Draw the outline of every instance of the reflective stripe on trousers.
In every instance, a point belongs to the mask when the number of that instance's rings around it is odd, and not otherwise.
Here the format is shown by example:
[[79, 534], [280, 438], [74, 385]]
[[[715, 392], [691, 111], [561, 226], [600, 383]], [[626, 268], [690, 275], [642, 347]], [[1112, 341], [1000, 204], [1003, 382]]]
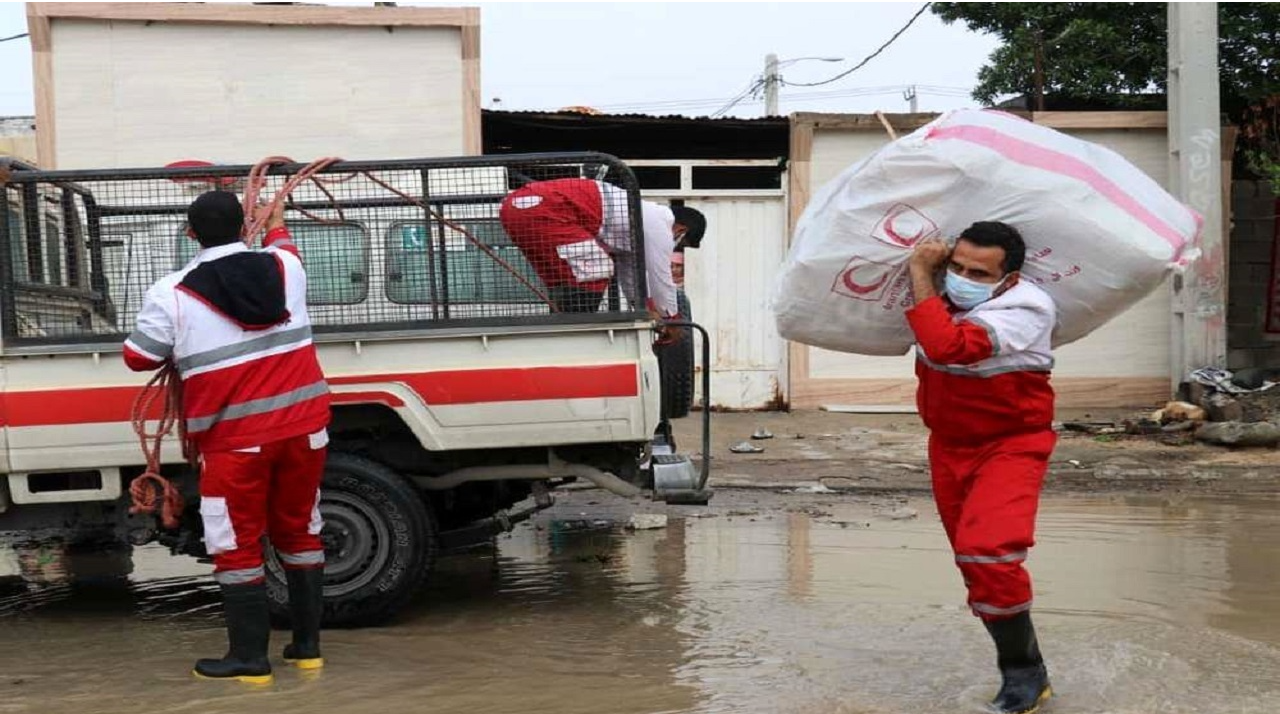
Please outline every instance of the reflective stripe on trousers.
[[319, 566], [323, 566], [325, 562], [325, 555], [323, 550], [317, 550], [297, 553], [276, 552], [282, 564], [287, 568], [309, 568]]
[[970, 607], [979, 615], [986, 615], [1000, 617], [1014, 615], [1030, 610], [1032, 606], [1031, 600], [1008, 607], [1000, 607], [980, 602], [971, 602]]
[[1026, 550], [1019, 551], [998, 556], [974, 555], [966, 555], [956, 554], [955, 559], [956, 563], [992, 564], [1005, 563], [1020, 562], [1025, 560], [1028, 554]]
[[259, 567], [233, 570], [217, 571], [214, 574], [215, 581], [223, 585], [227, 585], [250, 584], [262, 581], [265, 577], [265, 571], [263, 567]]

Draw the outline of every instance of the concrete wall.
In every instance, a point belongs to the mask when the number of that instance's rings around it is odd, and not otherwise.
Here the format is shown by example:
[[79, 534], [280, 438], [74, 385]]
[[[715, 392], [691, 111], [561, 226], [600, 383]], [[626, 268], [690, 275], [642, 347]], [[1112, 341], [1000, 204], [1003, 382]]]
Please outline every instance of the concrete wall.
[[1265, 327], [1269, 289], [1273, 276], [1272, 261], [1276, 227], [1276, 198], [1266, 181], [1234, 181], [1232, 188], [1232, 227], [1229, 253], [1228, 368], [1234, 370], [1256, 367], [1280, 367], [1280, 335], [1266, 335]]
[[187, 158], [249, 164], [267, 155], [286, 155], [302, 161], [330, 154], [352, 159], [463, 155], [463, 80], [459, 30], [446, 28], [398, 28], [393, 34], [377, 27], [238, 27], [59, 20], [53, 23], [53, 88], [56, 119], [56, 166], [61, 169], [159, 165]]
[[285, 155], [301, 161], [329, 155], [353, 160], [479, 154], [479, 11], [475, 8], [376, 7], [221, 3], [106, 3], [28, 3], [41, 166], [49, 168], [152, 166], [190, 158], [246, 164], [271, 155]]

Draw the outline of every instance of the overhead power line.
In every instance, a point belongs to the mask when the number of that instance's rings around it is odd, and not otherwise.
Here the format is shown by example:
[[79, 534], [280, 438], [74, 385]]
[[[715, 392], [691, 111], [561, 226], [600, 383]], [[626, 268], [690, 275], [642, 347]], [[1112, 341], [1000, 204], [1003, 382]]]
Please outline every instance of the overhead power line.
[[718, 117], [725, 114], [748, 97], [753, 95], [764, 85], [765, 81], [762, 77], [754, 80], [750, 86], [736, 97], [709, 116]]
[[844, 78], [863, 67], [879, 55], [890, 46], [915, 23], [918, 18], [931, 6], [933, 2], [925, 2], [909, 20], [906, 24], [891, 36], [884, 44], [853, 67], [835, 76], [823, 81], [808, 83], [802, 83], [783, 81], [783, 85], [802, 87], [813, 87], [832, 83]]
[[[757, 105], [763, 100], [758, 96], [742, 96], [741, 92], [738, 97], [700, 98], [676, 99], [659, 101], [604, 104], [591, 104], [594, 108], [613, 113], [626, 113], [631, 112], [657, 114], [719, 109], [724, 107], [726, 103], [737, 101], [736, 107]], [[908, 89], [913, 85], [882, 85], [863, 87], [846, 87], [789, 94], [785, 99], [789, 102], [802, 102], [873, 96], [890, 96]], [[935, 85], [914, 85], [919, 94], [945, 97], [966, 98], [970, 96], [968, 89]]]
[[0, 43], [6, 42], [23, 38], [28, 37], [29, 33], [22, 33], [3, 38], [0, 38]]

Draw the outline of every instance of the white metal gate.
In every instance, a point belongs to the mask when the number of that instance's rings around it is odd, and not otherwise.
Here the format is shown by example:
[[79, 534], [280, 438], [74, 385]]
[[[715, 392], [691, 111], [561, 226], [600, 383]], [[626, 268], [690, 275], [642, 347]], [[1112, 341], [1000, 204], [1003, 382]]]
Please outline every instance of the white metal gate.
[[[706, 214], [708, 231], [699, 249], [686, 251], [686, 291], [691, 304], [693, 319], [703, 325], [712, 337], [712, 405], [728, 409], [759, 409], [775, 407], [786, 400], [785, 346], [775, 329], [769, 303], [776, 275], [784, 256], [787, 226], [786, 189], [697, 189], [693, 179], [695, 167], [777, 167], [776, 160], [634, 160], [625, 162], [631, 167], [662, 166], [680, 168], [681, 189], [643, 191], [645, 198], [666, 202], [677, 198]], [[780, 186], [787, 186], [784, 172]]]

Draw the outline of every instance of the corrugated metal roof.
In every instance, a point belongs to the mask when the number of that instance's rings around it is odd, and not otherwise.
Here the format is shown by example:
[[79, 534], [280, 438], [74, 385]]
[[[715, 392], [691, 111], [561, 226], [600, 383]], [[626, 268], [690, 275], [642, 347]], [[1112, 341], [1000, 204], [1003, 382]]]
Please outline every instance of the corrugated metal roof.
[[499, 118], [524, 118], [576, 120], [587, 122], [614, 122], [621, 121], [631, 123], [684, 123], [749, 124], [786, 126], [790, 123], [788, 117], [753, 117], [747, 118], [674, 115], [654, 115], [637, 113], [615, 114], [602, 113], [596, 114], [572, 111], [496, 110], [482, 110], [484, 115]]

